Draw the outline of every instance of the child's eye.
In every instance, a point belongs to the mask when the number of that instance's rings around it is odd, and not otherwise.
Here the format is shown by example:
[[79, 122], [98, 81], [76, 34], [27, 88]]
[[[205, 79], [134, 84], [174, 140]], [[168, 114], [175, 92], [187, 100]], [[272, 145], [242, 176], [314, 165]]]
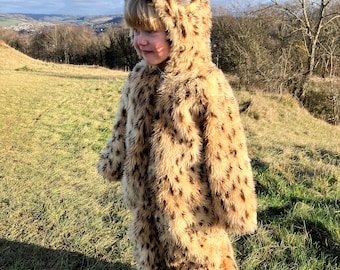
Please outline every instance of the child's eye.
[[139, 34], [140, 32], [140, 30], [135, 28], [133, 30], [134, 35], [135, 34]]

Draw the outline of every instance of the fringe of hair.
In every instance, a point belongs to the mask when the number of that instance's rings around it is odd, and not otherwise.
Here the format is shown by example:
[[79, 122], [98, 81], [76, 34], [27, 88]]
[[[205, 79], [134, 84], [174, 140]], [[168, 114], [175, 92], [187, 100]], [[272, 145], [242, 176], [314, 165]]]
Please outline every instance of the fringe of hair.
[[151, 0], [127, 0], [125, 4], [124, 11], [124, 16], [126, 24], [131, 28], [141, 29], [144, 30], [153, 31], [158, 30], [164, 28], [164, 25], [160, 18], [159, 14], [156, 11]]

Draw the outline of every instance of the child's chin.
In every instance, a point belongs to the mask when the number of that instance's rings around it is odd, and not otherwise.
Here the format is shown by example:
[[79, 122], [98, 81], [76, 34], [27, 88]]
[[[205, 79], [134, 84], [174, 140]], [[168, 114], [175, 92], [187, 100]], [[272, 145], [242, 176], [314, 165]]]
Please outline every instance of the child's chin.
[[148, 61], [145, 60], [145, 61], [148, 65], [155, 66], [159, 65], [159, 63], [158, 62]]

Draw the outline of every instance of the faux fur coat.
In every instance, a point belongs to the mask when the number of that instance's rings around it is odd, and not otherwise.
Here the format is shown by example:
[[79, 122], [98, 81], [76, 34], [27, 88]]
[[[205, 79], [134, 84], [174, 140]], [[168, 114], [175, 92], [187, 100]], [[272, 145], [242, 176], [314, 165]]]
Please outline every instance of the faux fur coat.
[[163, 74], [156, 67], [147, 65], [144, 61], [139, 62], [128, 76], [117, 112], [112, 135], [102, 153], [97, 166], [99, 173], [108, 180], [115, 181], [121, 180], [124, 199], [132, 214], [132, 222], [129, 233], [133, 244], [133, 252], [139, 269], [237, 269], [228, 233], [242, 234], [254, 232], [257, 226], [256, 215], [256, 200], [253, 177], [247, 151], [245, 136], [240, 120], [238, 106], [230, 86], [223, 74], [211, 61], [210, 39], [211, 17], [209, 0], [152, 0], [154, 5], [166, 27], [171, 45], [170, 57]]

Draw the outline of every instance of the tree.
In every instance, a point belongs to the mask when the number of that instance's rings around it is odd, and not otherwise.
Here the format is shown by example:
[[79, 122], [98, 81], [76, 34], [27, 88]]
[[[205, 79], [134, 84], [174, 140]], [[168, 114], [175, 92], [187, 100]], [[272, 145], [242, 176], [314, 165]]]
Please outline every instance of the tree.
[[262, 6], [258, 9], [250, 8], [235, 13], [224, 10], [223, 14], [221, 9], [213, 18], [212, 39], [214, 60], [217, 58], [219, 66], [223, 71], [236, 73], [240, 80], [240, 85], [248, 89], [251, 87], [260, 87], [264, 90], [275, 91], [282, 91], [278, 90], [280, 83], [280, 68], [277, 61], [280, 56], [279, 51], [281, 47], [277, 32], [276, 14], [266, 6]]
[[109, 28], [106, 34], [109, 43], [105, 46], [104, 55], [104, 59], [105, 65], [111, 68], [122, 68], [125, 70], [131, 70], [139, 60], [135, 50], [132, 45], [131, 40], [129, 36], [129, 30], [122, 28]]
[[122, 58], [124, 65], [124, 66], [128, 68], [128, 70], [132, 70], [133, 68], [139, 60], [136, 52], [131, 42], [131, 38], [129, 36], [129, 31], [128, 29], [124, 29], [119, 31], [118, 30], [116, 41], [117, 47], [118, 47], [120, 51], [120, 55]]
[[305, 0], [293, 0], [292, 3], [279, 4], [277, 0], [272, 0], [274, 7], [280, 10], [285, 14], [288, 24], [291, 28], [291, 33], [299, 33], [302, 38], [304, 48], [307, 54], [307, 62], [299, 77], [296, 81], [292, 81], [291, 85], [293, 94], [301, 101], [303, 102], [307, 92], [305, 85], [313, 74], [316, 66], [316, 59], [319, 48], [320, 39], [324, 29], [332, 22], [340, 17], [340, 12], [334, 12], [330, 9], [331, 3], [336, 1], [328, 0], [311, 1]]
[[324, 78], [325, 78], [329, 85], [329, 92], [327, 96], [329, 101], [329, 112], [327, 121], [335, 125], [338, 125], [340, 120], [340, 92], [339, 85], [335, 82], [339, 81], [340, 69], [340, 34], [339, 30], [340, 24], [340, 19], [337, 23], [335, 21], [328, 25], [326, 30], [328, 34], [324, 36], [320, 43], [321, 47], [320, 49], [321, 51], [322, 61], [320, 65], [322, 68], [322, 74]]
[[2, 29], [0, 26], [0, 39], [2, 40], [8, 45], [26, 54], [29, 47], [29, 39], [27, 34], [23, 33], [19, 34], [19, 33], [13, 30], [7, 29]]
[[31, 48], [29, 52], [29, 55], [36, 58], [48, 61], [59, 62], [70, 64], [98, 64], [100, 57], [100, 49], [98, 46], [98, 40], [95, 31], [89, 27], [77, 26], [66, 24], [64, 25], [57, 25], [52, 28], [45, 28], [39, 29], [31, 36]]
[[237, 67], [239, 64], [240, 57], [237, 50], [235, 48], [231, 38], [234, 31], [234, 27], [236, 23], [237, 25], [237, 20], [229, 10], [223, 9], [213, 10], [214, 14], [212, 21], [211, 41], [212, 47], [212, 55], [214, 63], [221, 69], [225, 72], [235, 72]]

